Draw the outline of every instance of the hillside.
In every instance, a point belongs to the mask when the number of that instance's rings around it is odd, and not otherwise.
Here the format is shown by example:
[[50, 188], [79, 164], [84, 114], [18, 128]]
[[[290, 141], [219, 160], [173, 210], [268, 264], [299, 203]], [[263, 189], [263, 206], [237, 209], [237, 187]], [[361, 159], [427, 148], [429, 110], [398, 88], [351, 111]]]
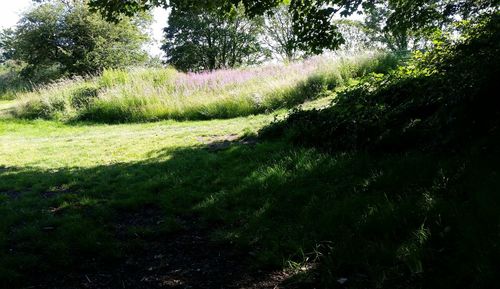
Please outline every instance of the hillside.
[[18, 94], [14, 115], [19, 118], [31, 119], [35, 118], [56, 119], [65, 121], [84, 120], [107, 123], [153, 121], [166, 119], [193, 120], [236, 117], [267, 112], [282, 108], [290, 108], [305, 101], [320, 97], [325, 91], [348, 84], [349, 80], [373, 72], [385, 72], [397, 64], [397, 58], [389, 54], [377, 53], [362, 53], [358, 55], [339, 55], [319, 56], [300, 62], [241, 69], [231, 69], [197, 73], [181, 73], [171, 68], [118, 70], [106, 70], [100, 76], [59, 81], [31, 92]]
[[18, 95], [18, 99], [0, 102], [0, 263], [0, 287], [13, 288], [425, 288], [495, 288], [500, 257], [498, 242], [500, 192], [498, 136], [499, 120], [497, 92], [499, 59], [498, 15], [469, 26], [458, 40], [440, 40], [427, 52], [417, 52], [401, 66], [390, 56], [350, 58], [330, 61], [320, 58], [296, 64], [185, 75], [170, 69], [153, 70], [107, 71], [101, 76], [65, 81]]

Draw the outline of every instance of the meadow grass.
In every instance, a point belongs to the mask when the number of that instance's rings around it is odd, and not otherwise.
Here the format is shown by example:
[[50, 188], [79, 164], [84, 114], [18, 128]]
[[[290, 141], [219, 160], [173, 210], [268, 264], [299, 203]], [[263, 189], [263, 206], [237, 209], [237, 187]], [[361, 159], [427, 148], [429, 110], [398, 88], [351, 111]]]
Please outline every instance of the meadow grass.
[[3, 101], [15, 99], [16, 95], [29, 90], [30, 84], [28, 81], [23, 81], [19, 75], [18, 71], [14, 71], [5, 64], [0, 64], [0, 101]]
[[[292, 95], [335, 88], [339, 79], [347, 80], [386, 65], [386, 61], [368, 61], [366, 70], [346, 60], [329, 74], [324, 72], [301, 75], [312, 64], [298, 63], [296, 73], [285, 74], [282, 67], [221, 71], [202, 74], [181, 74], [173, 70], [108, 71], [99, 77], [62, 82], [23, 96], [15, 102], [0, 102], [0, 111], [10, 111], [14, 106], [20, 118], [0, 118], [0, 281], [1, 288], [34, 287], [52, 282], [66, 275], [102, 272], [126, 263], [129, 258], [154, 249], [150, 242], [166, 242], [177, 230], [190, 230], [181, 219], [196, 217], [216, 241], [232, 244], [249, 255], [257, 268], [291, 268], [302, 281], [314, 277], [323, 288], [338, 288], [338, 279], [347, 280], [349, 288], [494, 288], [499, 266], [498, 232], [500, 179], [498, 175], [499, 151], [486, 151], [482, 145], [458, 152], [406, 151], [402, 153], [353, 151], [349, 152], [325, 151], [293, 146], [282, 137], [271, 141], [255, 137], [277, 117], [287, 113], [282, 107], [303, 102], [302, 98], [271, 96], [275, 86], [266, 84], [263, 79], [287, 84], [294, 77], [307, 79], [301, 86], [292, 85]], [[203, 121], [185, 121], [167, 120], [145, 123], [107, 124], [92, 122], [60, 122], [66, 119], [118, 122], [161, 119], [157, 111], [146, 107], [172, 108], [176, 102], [179, 106], [165, 118], [181, 119], [232, 118]], [[241, 91], [250, 87], [271, 93], [258, 101], [278, 110], [273, 114], [247, 115], [256, 113]], [[124, 225], [122, 220], [138, 218], [152, 207], [158, 215], [154, 223]], [[304, 109], [321, 108], [331, 102], [335, 95], [327, 91], [328, 96], [304, 103]], [[222, 106], [226, 112], [201, 115], [197, 103], [207, 111], [208, 104]], [[90, 112], [98, 108], [110, 110], [107, 114]], [[224, 95], [230, 91], [237, 92], [231, 98]]]
[[[59, 121], [0, 119], [0, 287], [11, 288], [36, 285], [48, 275], [53, 280], [66, 274], [101, 271], [124, 262], [129, 257], [149, 249], [150, 240], [162, 240], [183, 227], [177, 217], [197, 215], [209, 229], [212, 224], [224, 224], [211, 234], [215, 240], [230, 241], [253, 256], [256, 266], [293, 267], [300, 272], [319, 276], [325, 288], [333, 288], [339, 278], [348, 278], [353, 286], [393, 288], [403, 284], [407, 288], [454, 288], [467, 283], [482, 289], [496, 279], [493, 264], [499, 260], [495, 245], [497, 232], [492, 218], [497, 218], [499, 181], [494, 169], [498, 162], [498, 156], [436, 154], [417, 152], [372, 155], [363, 152], [326, 154], [314, 149], [297, 148], [279, 141], [262, 141], [256, 144], [235, 143], [219, 149], [211, 143], [229, 138], [251, 136], [272, 121], [274, 115], [259, 115], [223, 120], [178, 122], [172, 120], [159, 122], [131, 124], [66, 124]], [[162, 222], [117, 230], [117, 226], [124, 215], [132, 217], [151, 207], [158, 209]], [[322, 105], [321, 100], [308, 105]]]
[[329, 55], [314, 57], [305, 61], [287, 64], [278, 64], [252, 68], [230, 69], [199, 73], [182, 73], [170, 68], [156, 69], [106, 70], [101, 76], [67, 80], [45, 86], [30, 93], [19, 94], [15, 112], [16, 116], [22, 118], [37, 118], [67, 120], [87, 120], [99, 122], [129, 122], [154, 121], [166, 119], [193, 120], [236, 117], [267, 112], [282, 108], [290, 108], [309, 99], [321, 97], [325, 91], [344, 85], [350, 80], [374, 71], [383, 72], [396, 65], [397, 59], [391, 55], [372, 53], [365, 53], [356, 56], [342, 55]]

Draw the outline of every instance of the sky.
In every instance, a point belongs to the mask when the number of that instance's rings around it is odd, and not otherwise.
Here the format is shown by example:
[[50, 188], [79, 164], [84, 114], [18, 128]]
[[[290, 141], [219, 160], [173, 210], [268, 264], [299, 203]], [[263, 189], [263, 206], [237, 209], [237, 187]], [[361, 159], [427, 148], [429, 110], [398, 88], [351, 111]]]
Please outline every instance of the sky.
[[30, 6], [32, 2], [31, 0], [0, 0], [0, 28], [6, 28], [14, 26], [17, 22], [19, 18], [19, 14], [24, 10]]
[[153, 11], [154, 21], [151, 28], [152, 32], [153, 43], [149, 46], [148, 51], [149, 49], [150, 54], [158, 56], [163, 56], [163, 52], [160, 49], [161, 44], [160, 43], [163, 38], [163, 29], [167, 24], [168, 14], [167, 10], [160, 8], [155, 8]]
[[[32, 5], [32, 0], [0, 0], [0, 29], [8, 28], [14, 26], [19, 19], [21, 13]], [[154, 18], [154, 22], [151, 28], [153, 38], [153, 42], [149, 45], [148, 45], [147, 49], [151, 55], [156, 55], [160, 56], [163, 55], [160, 49], [160, 42], [163, 36], [162, 30], [166, 25], [168, 15], [167, 11], [163, 9], [158, 8], [153, 11]]]

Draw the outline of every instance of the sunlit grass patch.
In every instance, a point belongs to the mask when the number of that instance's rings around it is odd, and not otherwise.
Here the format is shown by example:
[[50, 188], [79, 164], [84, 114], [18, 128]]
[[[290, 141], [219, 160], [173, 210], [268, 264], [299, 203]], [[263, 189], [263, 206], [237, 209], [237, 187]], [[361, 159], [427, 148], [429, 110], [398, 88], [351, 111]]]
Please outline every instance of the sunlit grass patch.
[[315, 99], [323, 95], [324, 91], [344, 85], [352, 79], [377, 70], [385, 71], [397, 63], [396, 59], [390, 55], [365, 53], [358, 55], [330, 55], [314, 57], [305, 61], [281, 65], [276, 64], [260, 67], [222, 70], [198, 73], [181, 73], [171, 68], [155, 69], [107, 70], [100, 76], [83, 79], [68, 80], [46, 86], [30, 93], [20, 94], [14, 115], [23, 118], [38, 118], [68, 120], [87, 120], [99, 122], [130, 122], [153, 121], [165, 119], [193, 120], [236, 117], [267, 112], [282, 108], [289, 108], [310, 99]]
[[[0, 119], [0, 282], [29, 283], [48, 274], [59, 274], [111, 268], [133, 254], [139, 254], [150, 240], [164, 241], [183, 226], [176, 221], [179, 216], [197, 216], [210, 229], [216, 224], [215, 240], [231, 243], [248, 252], [256, 266], [289, 267], [304, 274], [318, 274], [328, 288], [344, 277], [354, 284], [368, 288], [396, 284], [426, 284], [440, 280], [439, 285], [457, 285], [475, 278], [478, 284], [485, 284], [495, 276], [489, 264], [497, 261], [498, 252], [493, 245], [497, 240], [494, 218], [498, 218], [498, 198], [495, 193], [500, 186], [495, 170], [498, 157], [448, 155], [417, 152], [374, 154], [360, 152], [327, 154], [313, 149], [298, 148], [279, 141], [242, 142], [238, 139], [253, 134], [273, 120], [272, 114], [221, 120], [178, 122], [170, 120], [161, 122], [107, 125], [82, 123], [74, 124], [43, 120]], [[149, 212], [154, 212], [153, 219], [138, 223], [130, 222]], [[229, 143], [217, 149], [212, 148], [220, 141]], [[456, 259], [467, 260], [457, 264]]]

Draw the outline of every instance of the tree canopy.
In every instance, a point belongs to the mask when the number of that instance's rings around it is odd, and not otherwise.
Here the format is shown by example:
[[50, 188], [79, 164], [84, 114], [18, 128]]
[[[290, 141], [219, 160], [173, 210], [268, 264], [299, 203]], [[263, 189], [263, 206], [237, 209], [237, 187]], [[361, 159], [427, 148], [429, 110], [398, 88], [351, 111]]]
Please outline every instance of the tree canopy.
[[229, 13], [219, 10], [187, 10], [173, 9], [168, 20], [168, 25], [165, 29], [165, 41], [162, 48], [166, 53], [168, 63], [183, 71], [193, 71], [210, 70], [255, 64], [264, 59], [265, 53], [258, 39], [262, 29], [262, 19], [245, 17], [243, 7], [239, 5]]
[[285, 2], [289, 4], [289, 8], [293, 16], [293, 28], [296, 35], [301, 41], [301, 45], [314, 53], [319, 53], [326, 49], [335, 49], [343, 43], [343, 38], [332, 19], [334, 15], [347, 16], [365, 9], [369, 9], [381, 3], [392, 7], [387, 19], [387, 25], [392, 31], [399, 30], [406, 31], [413, 29], [433, 28], [441, 25], [445, 22], [452, 21], [457, 14], [466, 19], [481, 12], [497, 9], [500, 0], [363, 0], [231, 0], [210, 0], [206, 1], [184, 0], [89, 0], [91, 6], [111, 20], [116, 20], [123, 16], [130, 16], [153, 7], [173, 7], [185, 11], [196, 9], [207, 9], [218, 7], [229, 9], [233, 6], [242, 3], [248, 15], [253, 16], [263, 14]]
[[0, 43], [3, 51], [4, 57], [26, 63], [22, 72], [25, 78], [45, 80], [66, 75], [79, 75], [96, 73], [105, 68], [116, 68], [136, 64], [146, 60], [148, 54], [141, 48], [148, 38], [145, 28], [149, 25], [151, 17], [143, 13], [133, 18], [127, 18], [117, 23], [106, 22], [100, 15], [91, 12], [85, 1], [77, 0], [68, 5], [62, 1], [52, 1], [38, 5], [23, 14], [19, 22], [14, 28], [2, 32], [0, 36]]

